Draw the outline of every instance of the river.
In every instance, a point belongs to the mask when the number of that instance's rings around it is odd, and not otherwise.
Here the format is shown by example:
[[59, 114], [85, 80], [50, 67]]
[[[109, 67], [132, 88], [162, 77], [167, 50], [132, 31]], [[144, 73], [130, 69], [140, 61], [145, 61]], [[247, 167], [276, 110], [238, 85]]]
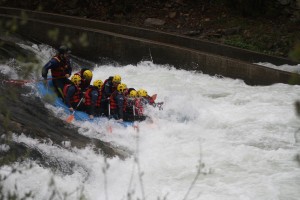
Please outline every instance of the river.
[[[67, 173], [41, 165], [31, 158], [0, 167], [0, 174], [8, 176], [2, 181], [4, 194], [11, 191], [23, 196], [31, 190], [34, 195], [33, 199], [79, 199], [83, 197], [94, 200], [99, 199], [115, 200], [128, 199], [170, 199], [229, 200], [298, 200], [300, 196], [300, 164], [297, 158], [300, 153], [299, 119], [295, 111], [295, 102], [300, 99], [300, 85], [276, 84], [265, 86], [248, 86], [241, 80], [208, 75], [197, 72], [180, 70], [168, 65], [159, 65], [149, 61], [142, 61], [136, 64], [121, 66], [114, 63], [108, 64], [93, 64], [85, 62], [93, 68], [93, 80], [99, 79], [104, 80], [112, 75], [119, 74], [125, 84], [129, 87], [146, 89], [150, 95], [157, 94], [157, 102], [164, 102], [163, 110], [151, 107], [146, 112], [153, 118], [154, 123], [143, 122], [139, 124], [139, 132], [132, 128], [112, 127], [112, 133], [108, 132], [104, 125], [75, 121], [74, 126], [78, 127], [78, 134], [104, 141], [126, 150], [131, 156], [124, 159], [118, 157], [108, 158], [94, 151], [92, 144], [82, 148], [70, 147], [70, 141], [65, 141], [64, 148], [55, 145], [50, 141], [43, 141], [17, 133], [13, 133], [12, 141], [37, 149], [45, 156], [61, 164], [61, 168], [73, 168]], [[53, 49], [45, 44], [18, 44], [20, 48], [33, 53], [43, 65], [53, 56]], [[8, 61], [0, 66], [0, 72], [14, 79], [19, 78], [15, 68], [11, 68]], [[55, 117], [63, 121], [67, 117], [61, 110], [45, 103], [46, 108], [52, 112]], [[7, 151], [7, 145], [1, 144], [0, 149], [3, 152]], [[25, 95], [38, 96], [34, 91]], [[55, 128], [56, 124], [48, 124]], [[13, 169], [18, 169], [12, 174]]]

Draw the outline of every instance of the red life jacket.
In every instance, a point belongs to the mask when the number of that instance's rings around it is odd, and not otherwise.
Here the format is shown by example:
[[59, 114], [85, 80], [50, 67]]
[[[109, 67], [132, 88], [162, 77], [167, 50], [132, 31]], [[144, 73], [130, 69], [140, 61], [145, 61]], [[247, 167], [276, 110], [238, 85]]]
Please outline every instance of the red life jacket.
[[140, 98], [136, 98], [135, 102], [134, 106], [135, 104], [135, 114], [139, 116], [143, 116], [143, 112], [144, 110], [143, 106], [141, 102], [141, 99]]
[[[118, 92], [119, 91], [115, 90], [110, 97], [110, 109], [117, 109], [117, 106], [116, 97], [118, 93]], [[127, 110], [126, 109], [126, 106], [127, 102], [126, 98], [124, 96], [123, 111]]]
[[[81, 98], [80, 95], [81, 97], [80, 92], [81, 91], [80, 88], [78, 86], [74, 85], [75, 87], [76, 88], [75, 90], [75, 94], [71, 97], [70, 102], [71, 103], [77, 103], [79, 102]], [[65, 84], [63, 91], [64, 97], [68, 96], [67, 95], [67, 92], [70, 86], [71, 86], [74, 84], [67, 84], [66, 86]]]
[[100, 106], [102, 95], [101, 91], [97, 90], [99, 89], [93, 86], [92, 86], [88, 88], [85, 93], [85, 105], [89, 106], [89, 104], [90, 106], [92, 102], [91, 99], [91, 95], [90, 95], [92, 91], [96, 88], [98, 93], [98, 97], [96, 103], [96, 107], [100, 107]]
[[112, 82], [113, 77], [111, 75], [109, 78], [105, 80], [101, 89], [101, 92], [103, 96], [104, 97], [108, 98], [109, 97], [108, 95], [110, 94], [105, 94], [105, 90], [106, 84], [109, 80], [111, 82], [109, 86], [109, 89], [111, 93], [110, 95], [111, 95], [116, 91], [117, 87], [114, 86]]
[[117, 109], [117, 104], [115, 98], [117, 94], [117, 91], [114, 91], [109, 98], [111, 99], [109, 99], [110, 103], [110, 109]]
[[54, 56], [53, 58], [59, 63], [59, 67], [52, 69], [51, 68], [51, 73], [53, 77], [62, 77], [66, 75], [67, 73], [68, 66], [66, 64], [66, 62], [65, 62], [58, 57], [59, 56]]

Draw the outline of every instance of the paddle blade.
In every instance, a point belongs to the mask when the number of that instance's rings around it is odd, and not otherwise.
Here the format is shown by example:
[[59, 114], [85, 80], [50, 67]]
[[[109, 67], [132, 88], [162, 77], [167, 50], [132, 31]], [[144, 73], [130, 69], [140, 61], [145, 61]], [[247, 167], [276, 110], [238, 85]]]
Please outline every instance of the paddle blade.
[[150, 97], [154, 100], [152, 101], [155, 101], [157, 97], [157, 94], [155, 94]]
[[74, 119], [74, 114], [71, 114], [66, 120], [66, 122], [71, 123]]
[[133, 125], [134, 130], [138, 133], [139, 133], [139, 126], [137, 125]]
[[107, 131], [110, 133], [112, 133], [112, 126], [110, 125], [107, 126]]

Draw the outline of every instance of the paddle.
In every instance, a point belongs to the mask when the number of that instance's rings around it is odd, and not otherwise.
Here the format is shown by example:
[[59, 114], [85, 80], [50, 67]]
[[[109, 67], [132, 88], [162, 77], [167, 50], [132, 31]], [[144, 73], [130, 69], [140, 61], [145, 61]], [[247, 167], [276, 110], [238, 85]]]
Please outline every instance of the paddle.
[[160, 109], [158, 110], [163, 110], [163, 106], [164, 102], [160, 102], [156, 103], [156, 106]]
[[66, 120], [66, 122], [71, 123], [74, 119], [75, 110], [78, 108], [82, 101], [83, 101], [84, 97], [82, 97], [77, 105], [75, 109], [71, 114], [71, 116], [70, 114]]
[[[110, 103], [110, 99], [108, 99], [108, 116], [109, 120], [111, 117], [110, 114], [111, 116]], [[108, 120], [108, 124], [107, 131], [110, 133], [112, 133], [112, 127], [109, 122]]]
[[[137, 123], [135, 123], [133, 125], [134, 130], [138, 131], [136, 132], [139, 133], [139, 127]], [[135, 105], [133, 105], [133, 110], [134, 122], [135, 122], [136, 118], [136, 114], [135, 110], [135, 108], [136, 110]]]
[[48, 80], [53, 80], [62, 78], [66, 78], [63, 76], [61, 77], [57, 77], [44, 79], [34, 80], [13, 80], [15, 79], [9, 80], [5, 80], [1, 81], [4, 82], [9, 83], [22, 85], [28, 83], [32, 83]]
[[155, 101], [157, 97], [157, 94], [155, 94], [150, 97], [154, 100], [152, 101]]

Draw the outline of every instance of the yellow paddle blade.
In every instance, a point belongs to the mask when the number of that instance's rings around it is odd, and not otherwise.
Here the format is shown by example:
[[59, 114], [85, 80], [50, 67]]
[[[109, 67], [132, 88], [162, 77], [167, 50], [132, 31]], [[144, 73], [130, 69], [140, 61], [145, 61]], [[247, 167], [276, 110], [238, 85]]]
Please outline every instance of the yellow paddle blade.
[[71, 122], [74, 120], [74, 114], [71, 114], [66, 120], [66, 122], [70, 123]]

